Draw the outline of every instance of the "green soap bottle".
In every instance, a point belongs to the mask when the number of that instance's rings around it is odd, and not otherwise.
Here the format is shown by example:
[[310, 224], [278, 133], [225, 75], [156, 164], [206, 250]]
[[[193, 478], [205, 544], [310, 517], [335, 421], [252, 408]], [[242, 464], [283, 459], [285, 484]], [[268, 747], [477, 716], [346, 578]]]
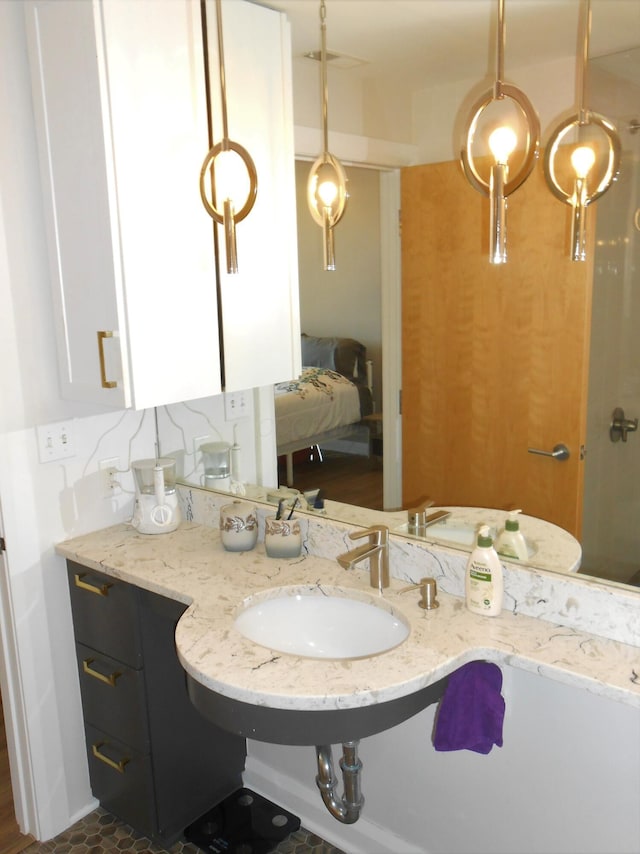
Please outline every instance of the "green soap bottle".
[[496, 549], [499, 555], [512, 559], [524, 561], [528, 560], [528, 551], [526, 541], [520, 529], [517, 515], [522, 510], [516, 510], [509, 513], [505, 522], [505, 526], [498, 536], [496, 543]]
[[470, 555], [467, 565], [465, 579], [465, 588], [466, 606], [471, 612], [486, 616], [497, 616], [501, 613], [503, 601], [503, 572], [499, 557], [493, 545], [489, 527], [484, 525], [479, 528], [476, 546]]

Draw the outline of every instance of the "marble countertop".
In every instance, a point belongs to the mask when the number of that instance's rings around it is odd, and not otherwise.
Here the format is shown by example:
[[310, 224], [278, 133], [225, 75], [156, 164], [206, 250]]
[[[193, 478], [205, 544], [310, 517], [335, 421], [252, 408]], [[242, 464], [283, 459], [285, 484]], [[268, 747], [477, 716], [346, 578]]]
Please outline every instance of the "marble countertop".
[[60, 555], [106, 574], [190, 605], [178, 623], [175, 642], [182, 666], [197, 682], [227, 697], [275, 708], [305, 710], [352, 708], [401, 697], [432, 684], [469, 661], [481, 659], [512, 666], [640, 708], [640, 649], [539, 619], [505, 612], [495, 619], [470, 614], [462, 598], [439, 591], [440, 608], [429, 612], [418, 607], [419, 590], [401, 593], [407, 583], [395, 578], [383, 597], [410, 623], [410, 637], [397, 648], [368, 659], [335, 661], [304, 658], [271, 651], [244, 638], [233, 626], [234, 617], [252, 595], [268, 589], [297, 585], [324, 586], [363, 591], [375, 596], [366, 570], [343, 570], [335, 561], [304, 554], [298, 559], [268, 559], [260, 542], [253, 551], [234, 553], [224, 551], [217, 529], [184, 521], [175, 532], [158, 536], [141, 535], [126, 523], [64, 541], [55, 548]]
[[[572, 535], [555, 525], [534, 517], [519, 513], [517, 519], [530, 551], [530, 557], [526, 564], [540, 568], [563, 572], [576, 572], [580, 567], [582, 552], [580, 544]], [[427, 528], [422, 536], [417, 538], [436, 545], [440, 543], [470, 552], [475, 544], [475, 534], [483, 524], [489, 525], [494, 541], [499, 531], [503, 528], [509, 512], [486, 508], [458, 507], [429, 507], [428, 514], [441, 509], [451, 514], [448, 518]], [[455, 538], [451, 540], [452, 532], [454, 537], [457, 532], [474, 532], [468, 544], [456, 543]], [[406, 512], [402, 511], [403, 523], [391, 529], [404, 535], [413, 536], [407, 533]]]
[[[465, 528], [476, 533], [482, 523], [490, 526], [493, 538], [503, 528], [509, 512], [504, 510], [485, 508], [431, 505], [427, 511], [428, 515], [444, 510], [451, 514], [446, 520], [427, 527], [422, 534], [408, 532], [407, 511], [379, 511], [327, 500], [324, 513], [328, 517], [350, 524], [356, 524], [365, 527], [372, 524], [386, 524], [391, 532], [426, 544], [446, 546], [469, 554], [475, 544], [475, 536], [471, 536], [468, 544], [459, 540], [454, 534]], [[578, 540], [569, 533], [556, 525], [523, 513], [517, 513], [520, 529], [530, 550], [530, 557], [526, 565], [556, 572], [574, 573], [581, 567], [582, 549]], [[275, 506], [274, 490], [253, 486], [247, 490], [247, 500], [267, 502]], [[284, 488], [285, 494], [293, 492]], [[501, 556], [502, 561], [512, 561]]]

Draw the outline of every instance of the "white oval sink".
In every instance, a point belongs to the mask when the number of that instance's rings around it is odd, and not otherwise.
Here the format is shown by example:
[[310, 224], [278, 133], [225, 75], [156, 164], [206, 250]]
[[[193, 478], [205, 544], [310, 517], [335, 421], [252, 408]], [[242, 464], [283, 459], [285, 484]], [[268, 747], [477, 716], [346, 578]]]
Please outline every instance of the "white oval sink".
[[410, 631], [407, 622], [386, 601], [353, 591], [315, 586], [311, 587], [282, 588], [265, 592], [250, 599], [236, 617], [234, 625], [239, 632], [251, 641], [276, 651], [304, 657], [328, 659], [353, 659], [374, 656], [396, 647], [406, 639]]

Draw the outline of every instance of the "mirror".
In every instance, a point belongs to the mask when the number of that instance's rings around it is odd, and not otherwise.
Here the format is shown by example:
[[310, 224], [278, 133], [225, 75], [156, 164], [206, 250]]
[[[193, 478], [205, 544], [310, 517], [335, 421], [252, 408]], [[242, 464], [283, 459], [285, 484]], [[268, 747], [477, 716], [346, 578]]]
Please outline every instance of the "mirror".
[[[409, 87], [398, 88], [398, 75], [404, 63], [387, 66], [385, 82], [375, 84], [373, 76], [367, 81], [366, 61], [355, 69], [358, 86], [342, 77], [340, 91], [330, 85], [339, 71], [330, 76], [329, 125], [334, 132], [367, 139], [366, 157], [390, 168], [425, 159], [451, 158], [453, 135], [448, 121], [436, 122], [416, 114], [420, 143], [416, 146], [409, 131], [412, 93]], [[525, 0], [511, 0], [507, 5], [508, 31], [506, 77], [517, 63], [535, 65], [537, 58], [530, 53], [532, 44], [545, 50], [544, 60], [556, 64], [559, 84], [556, 88], [545, 86], [543, 94], [528, 90], [540, 113], [543, 129], [547, 129], [560, 112], [576, 104], [573, 80], [575, 59], [566, 55], [575, 50], [578, 3], [574, 0], [553, 4], [553, 43], [549, 32], [525, 42], [521, 30], [530, 33], [542, 16]], [[493, 4], [473, 1], [468, 5], [470, 14], [459, 26], [470, 28], [461, 33], [454, 49], [465, 60], [456, 82], [443, 79], [451, 70], [452, 62], [443, 59], [438, 49], [425, 49], [424, 38], [437, 39], [438, 27], [423, 21], [420, 26], [420, 48], [425, 62], [434, 62], [432, 70], [416, 65], [412, 53], [414, 39], [409, 39], [406, 16], [397, 14], [396, 28], [403, 45], [392, 44], [395, 50], [404, 50], [406, 65], [413, 75], [424, 81], [414, 88], [429, 89], [426, 74], [431, 73], [451, 99], [453, 115], [474, 84], [490, 79], [492, 62], [490, 51]], [[640, 84], [638, 49], [628, 43], [628, 33], [638, 33], [638, 5], [612, 0], [593, 0], [592, 56], [597, 54], [590, 67], [599, 69], [601, 81], [635, 87], [635, 105]], [[318, 41], [316, 8], [313, 2], [303, 4], [281, 1], [269, 4], [285, 10], [293, 20], [294, 48], [294, 77], [296, 84], [295, 122], [302, 145], [297, 147], [300, 153], [311, 158], [317, 146], [317, 135], [303, 132], [319, 126], [319, 94], [311, 95], [318, 83], [318, 65], [303, 59], [300, 44], [296, 47], [296, 15], [304, 7], [310, 7], [307, 23], [301, 23], [308, 49], [313, 49]], [[333, 0], [328, 12], [329, 47], [358, 58], [358, 49], [351, 47], [341, 31], [362, 30], [363, 45], [367, 45], [367, 29], [358, 15], [356, 21], [345, 12], [341, 21], [339, 7], [355, 7], [349, 0]], [[599, 365], [596, 375], [602, 387], [624, 359], [632, 365], [640, 362], [632, 357], [630, 339], [625, 335], [625, 350], [621, 352], [615, 348]], [[595, 263], [627, 285], [621, 298], [626, 308], [634, 301], [630, 281], [620, 262], [604, 256]], [[640, 499], [625, 489], [623, 495], [624, 510], [619, 519], [627, 534], [634, 531]], [[606, 520], [599, 515], [585, 516], [585, 541], [597, 527], [610, 527], [610, 538], [629, 546], [629, 536], [616, 536], [609, 506]], [[636, 377], [628, 376], [620, 388], [626, 399], [616, 400], [614, 405], [623, 405], [628, 415], [635, 418], [634, 405], [639, 406]], [[640, 133], [632, 133], [629, 123], [623, 143], [630, 150], [637, 169]], [[603, 492], [603, 471], [607, 466], [604, 451], [599, 466], [592, 477], [595, 489]], [[434, 2], [402, 5], [419, 8], [425, 15], [439, 6], [440, 12], [446, 3]], [[398, 8], [399, 4], [372, 3], [366, 16], [373, 18], [386, 7]], [[638, 227], [631, 216], [632, 229], [628, 234], [638, 258]], [[609, 97], [604, 104], [593, 105], [606, 114], [617, 100]], [[599, 572], [610, 563], [609, 555], [601, 553]], [[640, 434], [629, 434], [627, 449], [634, 449], [633, 439], [640, 441]], [[381, 121], [386, 121], [388, 147], [379, 143], [384, 138]], [[363, 117], [363, 103], [371, 106], [377, 120], [369, 113]], [[607, 500], [615, 491], [615, 485], [606, 483]], [[386, 23], [386, 38], [393, 30], [393, 21]], [[396, 96], [385, 101], [383, 97], [389, 90]], [[359, 160], [355, 146], [350, 161]], [[608, 193], [598, 204], [598, 212], [608, 198]], [[594, 87], [594, 97], [598, 95], [599, 82]], [[558, 48], [558, 39], [563, 40], [564, 48]], [[369, 48], [376, 42], [371, 34]], [[626, 118], [630, 124], [634, 116], [627, 114]], [[606, 287], [602, 298], [607, 305]], [[352, 109], [359, 97], [358, 109]], [[336, 236], [339, 251], [339, 231]]]
[[[309, 214], [306, 202], [306, 188], [310, 165], [306, 160], [296, 160], [298, 258], [301, 326], [303, 333], [302, 366], [317, 366], [305, 373], [306, 381], [285, 393], [283, 386], [277, 391], [275, 403], [279, 445], [296, 440], [301, 449], [289, 462], [289, 479], [287, 475], [287, 457], [279, 456], [279, 482], [304, 490], [320, 488], [328, 496], [338, 501], [383, 510], [382, 356], [380, 218], [380, 182], [378, 170], [350, 166], [348, 172], [349, 210], [335, 230], [336, 270], [330, 273], [323, 270], [322, 233]], [[352, 379], [354, 386], [348, 386], [332, 375], [333, 369]], [[316, 434], [328, 430], [338, 433], [338, 438], [321, 439]], [[354, 405], [347, 407], [346, 395], [352, 395]]]

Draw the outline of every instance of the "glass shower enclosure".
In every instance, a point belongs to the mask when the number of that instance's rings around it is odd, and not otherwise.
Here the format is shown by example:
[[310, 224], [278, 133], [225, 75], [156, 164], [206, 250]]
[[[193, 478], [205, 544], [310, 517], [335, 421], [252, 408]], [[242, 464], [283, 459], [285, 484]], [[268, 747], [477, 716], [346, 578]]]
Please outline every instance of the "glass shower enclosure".
[[[620, 135], [623, 151], [619, 179], [594, 206], [597, 226], [594, 264], [583, 520], [583, 572], [640, 587], [640, 429], [634, 429], [634, 421], [640, 417], [640, 52], [637, 48], [590, 61], [591, 105], [593, 109], [614, 121]], [[620, 409], [629, 430], [611, 429]]]

